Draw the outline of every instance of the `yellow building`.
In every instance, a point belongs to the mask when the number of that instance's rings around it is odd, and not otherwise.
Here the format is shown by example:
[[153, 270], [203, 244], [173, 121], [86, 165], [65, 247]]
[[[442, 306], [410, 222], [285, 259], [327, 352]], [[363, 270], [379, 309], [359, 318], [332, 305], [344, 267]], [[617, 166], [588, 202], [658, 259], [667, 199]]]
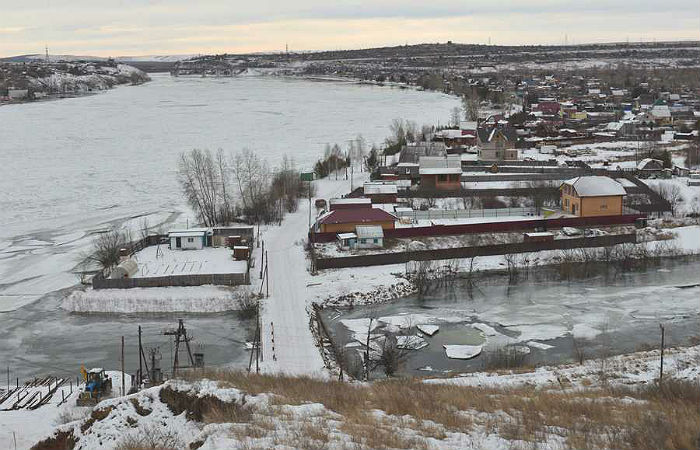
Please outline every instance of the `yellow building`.
[[624, 187], [619, 183], [611, 178], [604, 176], [584, 176], [565, 181], [560, 187], [562, 208], [564, 212], [582, 217], [621, 215], [623, 211], [623, 198], [626, 194]]

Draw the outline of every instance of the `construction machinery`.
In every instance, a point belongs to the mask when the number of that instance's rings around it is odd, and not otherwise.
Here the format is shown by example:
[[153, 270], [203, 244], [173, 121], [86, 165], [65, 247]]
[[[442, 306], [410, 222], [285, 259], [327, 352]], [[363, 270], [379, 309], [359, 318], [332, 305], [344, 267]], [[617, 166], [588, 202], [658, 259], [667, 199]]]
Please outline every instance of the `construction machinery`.
[[111, 393], [112, 389], [112, 381], [106, 374], [105, 370], [101, 368], [94, 368], [86, 372], [85, 367], [81, 367], [81, 371], [85, 385], [84, 390], [80, 394], [76, 402], [77, 406], [94, 406]]

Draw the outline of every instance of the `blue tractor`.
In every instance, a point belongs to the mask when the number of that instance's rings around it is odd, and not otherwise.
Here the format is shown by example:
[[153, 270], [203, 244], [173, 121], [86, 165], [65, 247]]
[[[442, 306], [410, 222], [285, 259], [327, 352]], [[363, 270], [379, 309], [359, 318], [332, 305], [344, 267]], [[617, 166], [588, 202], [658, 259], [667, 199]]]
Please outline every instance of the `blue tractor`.
[[84, 389], [80, 394], [76, 402], [77, 406], [94, 406], [111, 393], [112, 389], [112, 381], [106, 374], [103, 368], [94, 368], [88, 371], [81, 369], [85, 383]]

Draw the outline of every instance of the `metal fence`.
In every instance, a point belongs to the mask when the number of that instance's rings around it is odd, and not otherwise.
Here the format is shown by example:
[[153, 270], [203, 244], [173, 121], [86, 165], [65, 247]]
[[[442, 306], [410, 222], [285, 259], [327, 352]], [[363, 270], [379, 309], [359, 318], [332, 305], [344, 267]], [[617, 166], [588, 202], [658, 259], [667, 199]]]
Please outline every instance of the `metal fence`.
[[395, 212], [398, 217], [404, 219], [410, 219], [414, 221], [422, 220], [459, 219], [493, 217], [522, 216], [532, 216], [536, 215], [536, 208], [531, 208], [522, 207], [518, 208], [509, 208], [477, 209], [427, 210], [425, 211], [421, 210], [403, 211]]

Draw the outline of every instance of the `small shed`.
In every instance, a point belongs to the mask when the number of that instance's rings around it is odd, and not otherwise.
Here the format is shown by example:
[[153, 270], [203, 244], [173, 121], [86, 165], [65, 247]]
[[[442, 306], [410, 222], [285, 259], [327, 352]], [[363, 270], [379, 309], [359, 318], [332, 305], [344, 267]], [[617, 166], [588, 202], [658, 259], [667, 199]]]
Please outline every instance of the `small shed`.
[[356, 243], [357, 248], [383, 248], [383, 238], [384, 236], [382, 227], [378, 225], [358, 225], [356, 227], [357, 245]]
[[338, 233], [337, 236], [338, 244], [341, 250], [346, 250], [355, 248], [357, 241], [357, 235], [354, 233]]
[[188, 250], [200, 250], [205, 246], [206, 242], [207, 230], [203, 229], [188, 229], [190, 230], [172, 231], [167, 234], [170, 241], [170, 249], [175, 250], [175, 249]]
[[528, 232], [523, 234], [523, 242], [546, 242], [554, 240], [554, 234], [550, 232]]
[[233, 249], [233, 256], [235, 260], [248, 260], [250, 250], [248, 246], [234, 246]]

